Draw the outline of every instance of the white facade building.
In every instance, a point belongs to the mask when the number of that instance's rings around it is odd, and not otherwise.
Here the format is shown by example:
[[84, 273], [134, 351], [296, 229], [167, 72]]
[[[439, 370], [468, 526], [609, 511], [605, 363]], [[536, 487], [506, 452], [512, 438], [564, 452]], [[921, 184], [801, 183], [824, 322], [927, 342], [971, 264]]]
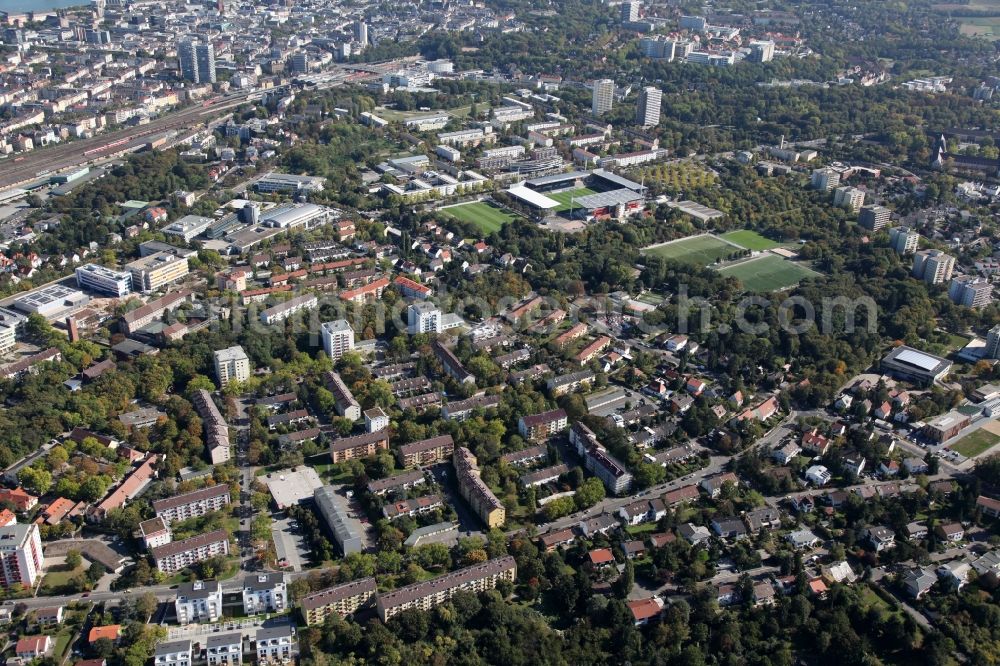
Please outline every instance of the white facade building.
[[325, 353], [335, 362], [346, 353], [354, 349], [355, 341], [354, 332], [349, 322], [345, 320], [335, 320], [328, 322], [324, 322], [321, 326], [321, 334]]

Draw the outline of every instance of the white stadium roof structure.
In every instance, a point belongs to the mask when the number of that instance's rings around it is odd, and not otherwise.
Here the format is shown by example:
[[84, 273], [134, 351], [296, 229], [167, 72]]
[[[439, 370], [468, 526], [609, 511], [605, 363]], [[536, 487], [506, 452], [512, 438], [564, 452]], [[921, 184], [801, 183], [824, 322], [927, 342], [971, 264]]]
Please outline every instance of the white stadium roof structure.
[[546, 209], [550, 209], [558, 207], [561, 204], [557, 201], [519, 184], [511, 187], [506, 191], [511, 195], [537, 208]]

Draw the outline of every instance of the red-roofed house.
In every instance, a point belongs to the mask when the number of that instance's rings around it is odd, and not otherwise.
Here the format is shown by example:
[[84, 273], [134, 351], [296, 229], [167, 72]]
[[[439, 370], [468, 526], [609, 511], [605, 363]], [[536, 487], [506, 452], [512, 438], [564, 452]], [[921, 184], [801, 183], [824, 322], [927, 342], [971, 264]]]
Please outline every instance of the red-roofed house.
[[15, 647], [15, 655], [25, 661], [28, 661], [48, 655], [52, 651], [54, 644], [51, 638], [46, 635], [23, 637], [17, 643]]
[[38, 498], [28, 493], [19, 487], [14, 489], [0, 489], [0, 502], [7, 501], [12, 502], [17, 510], [23, 512], [29, 510], [38, 504]]
[[91, 628], [88, 637], [88, 641], [91, 645], [101, 638], [106, 638], [116, 643], [121, 633], [121, 625], [115, 624], [114, 625], [96, 626]]
[[661, 610], [660, 604], [653, 598], [648, 598], [628, 602], [627, 605], [633, 616], [635, 626], [641, 626], [647, 623], [652, 619], [658, 616]]
[[111, 510], [124, 506], [126, 502], [134, 498], [147, 484], [155, 474], [154, 466], [158, 458], [155, 454], [151, 455], [99, 504], [92, 510], [91, 515], [95, 520], [102, 520]]
[[597, 548], [589, 552], [589, 557], [591, 564], [598, 567], [602, 567], [614, 563], [614, 556], [611, 550], [607, 548]]
[[11, 510], [7, 509], [0, 509], [0, 527], [4, 527], [16, 524], [16, 516]]
[[403, 276], [398, 276], [393, 281], [393, 283], [404, 297], [425, 299], [432, 295], [433, 291], [431, 288]]
[[75, 502], [66, 498], [60, 497], [51, 503], [41, 514], [40, 519], [49, 525], [54, 525], [58, 524], [66, 517], [76, 504]]

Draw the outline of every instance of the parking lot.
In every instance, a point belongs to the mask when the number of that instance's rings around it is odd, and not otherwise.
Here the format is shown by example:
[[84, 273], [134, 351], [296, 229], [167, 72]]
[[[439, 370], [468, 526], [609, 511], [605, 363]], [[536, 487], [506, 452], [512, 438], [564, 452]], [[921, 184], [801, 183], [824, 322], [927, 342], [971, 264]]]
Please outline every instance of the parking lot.
[[275, 514], [272, 524], [272, 533], [277, 557], [279, 562], [283, 560], [288, 563], [288, 568], [292, 571], [302, 571], [305, 563], [308, 559], [308, 546], [303, 534], [292, 531], [292, 519]]

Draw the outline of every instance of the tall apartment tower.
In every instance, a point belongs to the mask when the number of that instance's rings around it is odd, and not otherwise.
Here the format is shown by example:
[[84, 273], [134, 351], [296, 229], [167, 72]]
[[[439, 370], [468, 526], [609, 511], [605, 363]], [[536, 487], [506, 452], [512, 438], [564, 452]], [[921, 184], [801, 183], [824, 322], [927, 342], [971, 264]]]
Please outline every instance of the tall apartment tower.
[[986, 337], [986, 345], [984, 351], [984, 358], [995, 359], [1000, 358], [1000, 325], [997, 325], [989, 330]]
[[593, 81], [592, 114], [595, 116], [600, 116], [612, 110], [615, 87], [614, 81], [610, 79], [601, 79]]
[[904, 226], [890, 229], [889, 233], [890, 239], [890, 245], [896, 253], [902, 255], [916, 252], [918, 248], [918, 244], [920, 236], [918, 232]]
[[891, 219], [892, 214], [891, 210], [879, 205], [868, 205], [861, 207], [859, 214], [858, 221], [860, 225], [872, 231], [878, 231], [887, 226]]
[[637, 22], [640, 17], [641, 2], [627, 1], [621, 4], [621, 22], [626, 23]]
[[441, 311], [437, 306], [432, 303], [425, 301], [411, 303], [408, 308], [408, 333], [412, 335], [424, 333], [438, 333], [442, 331]]
[[369, 45], [368, 36], [368, 26], [366, 22], [362, 20], [355, 21], [353, 28], [355, 41], [362, 47], [366, 47]]
[[840, 180], [840, 173], [829, 168], [822, 168], [812, 171], [811, 184], [814, 189], [822, 191], [830, 191], [839, 186]]
[[950, 280], [955, 264], [955, 258], [939, 250], [924, 250], [917, 252], [914, 256], [912, 275], [930, 285], [940, 284]]
[[321, 324], [321, 332], [324, 349], [326, 353], [332, 360], [336, 361], [346, 353], [354, 349], [355, 341], [354, 332], [348, 321], [344, 320], [336, 320]]
[[856, 214], [863, 207], [865, 196], [865, 192], [858, 188], [847, 186], [843, 186], [834, 189], [834, 205], [840, 207], [846, 208]]
[[652, 127], [658, 125], [660, 120], [662, 93], [660, 90], [654, 87], [645, 87], [640, 92], [637, 104], [637, 113], [636, 120], [637, 124], [643, 127]]
[[250, 375], [250, 364], [249, 359], [242, 347], [238, 345], [229, 348], [215, 351], [214, 358], [216, 374], [222, 388], [232, 381], [246, 381]]
[[956, 304], [972, 308], [980, 308], [990, 304], [992, 300], [992, 286], [987, 278], [972, 276], [960, 276], [952, 279], [949, 289], [949, 298]]
[[195, 83], [216, 83], [216, 76], [214, 46], [210, 43], [204, 43], [192, 37], [181, 42], [178, 47], [178, 55], [182, 78]]

